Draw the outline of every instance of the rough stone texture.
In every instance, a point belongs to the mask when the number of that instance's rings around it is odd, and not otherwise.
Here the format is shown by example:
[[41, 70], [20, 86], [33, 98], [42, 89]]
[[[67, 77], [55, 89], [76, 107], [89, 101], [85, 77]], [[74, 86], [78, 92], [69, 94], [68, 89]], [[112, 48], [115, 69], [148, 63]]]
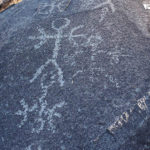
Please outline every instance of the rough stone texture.
[[[150, 34], [148, 26], [149, 22], [149, 17], [148, 12], [144, 8], [141, 1], [115, 0], [75, 0], [71, 1], [65, 0], [52, 1], [46, 0], [42, 1], [38, 0], [32, 1], [24, 1], [12, 7], [0, 15], [0, 31], [0, 71], [0, 136], [0, 147], [4, 150], [107, 150], [126, 150], [135, 148], [137, 143], [139, 143], [138, 148], [145, 149], [149, 149], [149, 132], [147, 133], [149, 121], [150, 95]], [[141, 140], [140, 135], [144, 137], [144, 141]]]
[[122, 150], [127, 150], [125, 149], [134, 150], [149, 150], [150, 148], [150, 129], [149, 131], [150, 123], [150, 119], [146, 119], [144, 122], [143, 126], [138, 128], [135, 135], [130, 137], [128, 141], [119, 148]]

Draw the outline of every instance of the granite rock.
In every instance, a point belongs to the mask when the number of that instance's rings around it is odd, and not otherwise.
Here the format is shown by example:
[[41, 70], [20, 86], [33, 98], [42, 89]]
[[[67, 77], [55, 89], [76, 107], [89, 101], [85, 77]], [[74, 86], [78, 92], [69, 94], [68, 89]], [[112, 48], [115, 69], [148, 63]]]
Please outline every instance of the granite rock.
[[[0, 147], [4, 150], [104, 150], [118, 150], [123, 149], [127, 150], [131, 147], [133, 149], [137, 141], [141, 141], [140, 137], [141, 131], [149, 140], [149, 134], [145, 133], [148, 127], [147, 123], [149, 119], [150, 99], [150, 52], [149, 13], [144, 8], [141, 1], [115, 0], [73, 0], [75, 1], [63, 0], [54, 1], [46, 0], [42, 1], [38, 0], [31, 1], [27, 0], [12, 7], [0, 14], [0, 46], [0, 136]], [[144, 149], [148, 144], [139, 145]]]

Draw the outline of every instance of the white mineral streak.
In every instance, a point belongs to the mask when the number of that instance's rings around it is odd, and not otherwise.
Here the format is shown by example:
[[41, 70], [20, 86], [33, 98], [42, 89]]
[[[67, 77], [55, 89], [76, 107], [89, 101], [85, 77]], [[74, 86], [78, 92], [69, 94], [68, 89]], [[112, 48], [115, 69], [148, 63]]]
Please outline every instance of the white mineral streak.
[[148, 4], [143, 4], [144, 8], [146, 9], [150, 9], [150, 3]]
[[132, 115], [134, 109], [136, 109], [134, 108], [138, 106], [139, 110], [139, 114], [141, 111], [148, 111], [147, 104], [146, 105], [146, 100], [147, 100], [145, 96], [144, 97], [138, 100], [137, 99], [137, 104], [135, 104], [132, 108], [131, 107], [129, 112], [124, 112], [121, 116], [117, 117], [116, 116], [116, 121], [108, 127], [108, 130], [113, 133], [119, 128], [121, 127], [126, 123], [127, 123], [130, 117], [130, 115]]
[[143, 110], [143, 111], [148, 109], [146, 103], [146, 97], [142, 97], [144, 98], [139, 99], [137, 102], [138, 107], [142, 110]]
[[118, 127], [119, 128], [123, 126], [124, 124], [128, 122], [129, 116], [128, 112], [124, 112], [120, 117], [116, 117], [116, 121], [111, 125], [110, 125], [108, 129], [113, 133], [114, 133], [115, 129], [116, 131]]

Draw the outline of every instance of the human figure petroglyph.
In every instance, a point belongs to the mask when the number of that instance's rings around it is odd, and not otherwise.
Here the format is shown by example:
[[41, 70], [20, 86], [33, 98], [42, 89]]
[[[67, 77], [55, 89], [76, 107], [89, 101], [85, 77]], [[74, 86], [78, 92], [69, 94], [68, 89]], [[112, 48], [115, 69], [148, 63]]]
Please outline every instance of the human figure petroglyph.
[[51, 108], [49, 108], [46, 98], [48, 91], [49, 87], [51, 87], [55, 82], [55, 78], [56, 76], [52, 70], [50, 73], [51, 77], [50, 78], [50, 82], [47, 82], [46, 77], [47, 79], [48, 74], [43, 74], [40, 80], [40, 85], [42, 93], [40, 97], [37, 99], [36, 103], [29, 107], [27, 103], [26, 103], [24, 99], [21, 100], [20, 103], [23, 108], [23, 110], [20, 110], [16, 112], [16, 115], [23, 116], [23, 119], [22, 119], [20, 124], [19, 125], [20, 129], [24, 124], [24, 123], [28, 121], [28, 116], [31, 112], [32, 113], [36, 114], [36, 116], [33, 122], [32, 134], [33, 133], [39, 133], [44, 129], [45, 125], [48, 126], [47, 130], [51, 130], [53, 134], [55, 131], [55, 127], [53, 119], [54, 117], [57, 118], [61, 118], [61, 114], [59, 113], [57, 113], [57, 109], [60, 108], [61, 108], [66, 105], [66, 102], [64, 101], [61, 102], [56, 104]]
[[[35, 109], [28, 110], [30, 109], [26, 106], [23, 107], [25, 111], [22, 114], [20, 110], [15, 114], [20, 115], [21, 115], [25, 118], [20, 125], [20, 127], [24, 125], [24, 124], [27, 120], [27, 117], [28, 113], [31, 113], [38, 109], [37, 117], [35, 119], [33, 123], [34, 128], [32, 128], [32, 132], [35, 133], [39, 133], [44, 129], [45, 125], [49, 124], [49, 128], [54, 134], [55, 130], [55, 127], [53, 121], [53, 117], [61, 118], [61, 114], [60, 114], [56, 112], [57, 108], [60, 108], [66, 105], [66, 102], [64, 101], [56, 104], [50, 109], [46, 100], [46, 97], [48, 93], [49, 88], [53, 86], [54, 84], [58, 82], [60, 87], [63, 87], [65, 82], [63, 76], [63, 72], [59, 65], [57, 61], [58, 56], [61, 49], [61, 43], [64, 39], [69, 41], [72, 45], [74, 47], [79, 48], [79, 46], [85, 46], [83, 47], [89, 46], [91, 47], [91, 51], [92, 53], [91, 58], [92, 64], [91, 68], [96, 69], [96, 65], [94, 60], [97, 53], [101, 53], [105, 52], [103, 50], [99, 50], [97, 51], [98, 46], [103, 40], [100, 34], [93, 35], [83, 34], [81, 34], [75, 33], [84, 28], [84, 25], [80, 25], [76, 26], [69, 31], [71, 32], [66, 33], [66, 30], [69, 26], [71, 22], [68, 18], [60, 18], [55, 20], [51, 22], [51, 27], [55, 32], [55, 34], [48, 34], [44, 29], [40, 28], [38, 28], [39, 34], [38, 36], [29, 36], [29, 39], [39, 41], [39, 43], [35, 44], [34, 47], [37, 51], [40, 48], [50, 40], [54, 40], [54, 47], [52, 50], [52, 56], [46, 60], [44, 64], [43, 64], [38, 68], [33, 76], [30, 81], [30, 83], [33, 83], [36, 79], [40, 77], [40, 85], [42, 94], [41, 95], [38, 99], [36, 106], [32, 107]], [[77, 41], [77, 38], [82, 38], [86, 42], [83, 42]], [[50, 72], [44, 72], [47, 67], [51, 68]], [[77, 55], [81, 52], [76, 51], [73, 55]], [[49, 83], [45, 82], [47, 77], [48, 79], [49, 77]], [[77, 75], [83, 72], [79, 72], [75, 75]], [[59, 22], [62, 21], [61, 23]], [[94, 70], [93, 73], [94, 75]]]
[[57, 113], [57, 109], [60, 108], [61, 108], [66, 105], [66, 102], [64, 101], [61, 102], [56, 104], [51, 108], [49, 108], [47, 102], [44, 98], [45, 97], [45, 93], [43, 93], [41, 97], [38, 100], [38, 105], [36, 104], [32, 105], [29, 109], [28, 103], [27, 105], [24, 99], [20, 101], [22, 108], [23, 106], [23, 110], [18, 110], [15, 114], [19, 116], [22, 116], [23, 118], [18, 126], [20, 129], [28, 120], [28, 115], [34, 113], [37, 115], [37, 116], [32, 123], [33, 123], [32, 133], [39, 133], [44, 129], [45, 125], [48, 125], [47, 130], [51, 130], [53, 134], [54, 132], [55, 134], [55, 127], [54, 123], [53, 118], [61, 118], [61, 114], [59, 113]]
[[41, 47], [43, 45], [49, 40], [54, 39], [55, 41], [55, 46], [53, 50], [53, 54], [51, 59], [50, 57], [42, 66], [38, 68], [32, 79], [31, 78], [30, 83], [33, 83], [35, 79], [37, 79], [41, 74], [46, 67], [51, 63], [54, 65], [57, 70], [58, 74], [58, 81], [61, 87], [64, 85], [63, 75], [63, 71], [62, 70], [59, 66], [57, 62], [57, 60], [58, 54], [61, 49], [61, 43], [62, 39], [67, 38], [71, 44], [72, 42], [73, 44], [73, 46], [78, 46], [78, 44], [75, 40], [74, 38], [80, 38], [80, 37], [84, 38], [87, 37], [83, 34], [75, 34], [75, 31], [79, 31], [78, 30], [83, 28], [84, 26], [82, 25], [75, 27], [67, 34], [63, 34], [64, 29], [68, 27], [70, 24], [70, 20], [66, 18], [61, 19], [65, 22], [65, 23], [59, 27], [56, 26], [56, 22], [60, 20], [56, 20], [52, 22], [52, 29], [53, 29], [57, 32], [56, 35], [50, 35], [46, 34], [44, 30], [42, 29], [39, 30], [40, 34], [40, 36], [30, 36], [29, 39], [36, 40], [40, 40], [40, 42], [33, 47], [36, 49], [37, 49]]
[[[30, 107], [28, 105], [25, 101], [24, 99], [20, 101], [20, 103], [23, 108], [23, 110], [20, 110], [16, 112], [16, 115], [23, 116], [23, 120], [22, 118], [20, 125], [19, 123], [19, 127], [21, 127], [25, 124], [24, 123], [28, 121], [28, 114], [33, 112], [37, 114], [38, 118], [35, 118], [34, 122], [33, 123], [34, 126], [37, 124], [38, 127], [34, 127], [32, 128], [32, 132], [35, 133], [40, 133], [41, 130], [43, 130], [46, 123], [49, 122], [49, 127], [54, 133], [54, 128], [55, 128], [52, 122], [53, 122], [53, 117], [59, 117], [62, 115], [56, 112], [55, 111], [57, 107], [60, 108], [60, 106], [64, 106], [62, 105], [66, 103], [64, 102], [60, 102], [62, 103], [57, 104], [51, 109], [50, 109], [47, 107], [48, 105], [47, 101], [45, 99], [47, 95], [48, 91], [48, 88], [54, 84], [55, 83], [54, 78], [55, 80], [55, 76], [52, 71], [51, 73], [51, 82], [49, 83], [45, 82], [45, 81], [47, 74], [43, 74], [43, 75], [40, 81], [40, 86], [42, 90], [42, 94], [38, 99], [37, 103]], [[46, 119], [43, 119], [43, 117], [44, 115]], [[48, 112], [52, 112], [53, 113], [48, 113]]]
[[[75, 27], [70, 30], [72, 31], [68, 33], [70, 34], [64, 34], [64, 29], [66, 29], [70, 24], [70, 20], [66, 18], [63, 18], [64, 22], [65, 22], [62, 26], [58, 27], [55, 25], [57, 21], [58, 20], [53, 21], [52, 24], [52, 29], [54, 29], [57, 33], [54, 35], [50, 35], [45, 32], [44, 29], [40, 28], [38, 30], [40, 34], [39, 36], [30, 36], [29, 39], [34, 40], [39, 40], [40, 42], [33, 47], [36, 49], [38, 49], [43, 45], [50, 40], [54, 39], [55, 41], [55, 47], [53, 50], [53, 56], [46, 61], [45, 64], [41, 65], [41, 67], [39, 67], [33, 77], [30, 81], [30, 83], [33, 83], [35, 79], [37, 79], [40, 74], [41, 76], [41, 74], [45, 68], [46, 67], [51, 63], [57, 68], [59, 77], [58, 80], [59, 83], [61, 87], [64, 85], [63, 75], [63, 71], [62, 70], [59, 66], [56, 60], [58, 55], [58, 53], [61, 48], [61, 43], [62, 39], [66, 38], [68, 39], [70, 43], [72, 43], [74, 47], [77, 47], [78, 45], [77, 41], [74, 39], [78, 38], [82, 38], [86, 39], [88, 35], [84, 34], [75, 34], [75, 32], [79, 30], [84, 28], [84, 25], [80, 25]], [[106, 0], [106, 1], [102, 3], [97, 7], [100, 7], [110, 5], [112, 9], [112, 13], [113, 12], [115, 11], [114, 6], [111, 1], [112, 0]], [[108, 7], [104, 7], [100, 16], [101, 16], [99, 22], [102, 22], [106, 15], [108, 11]], [[101, 40], [101, 38], [100, 36], [95, 36], [95, 37], [91, 35], [92, 36], [87, 39], [90, 40], [91, 40], [91, 38], [96, 39], [100, 38], [99, 40]], [[94, 47], [97, 47], [97, 43], [93, 43], [96, 45], [89, 45], [92, 46], [92, 50], [93, 52], [96, 48]], [[84, 46], [89, 43], [92, 43], [89, 41], [86, 42], [88, 43], [83, 43], [80, 45]], [[94, 55], [95, 55], [94, 52], [91, 58], [94, 59]], [[76, 63], [72, 63], [73, 66]], [[74, 56], [70, 56], [73, 58], [74, 58]], [[101, 43], [101, 41], [99, 42]]]
[[[58, 75], [58, 81], [60, 86], [63, 86], [64, 83], [63, 78], [63, 73], [57, 62], [57, 60], [58, 54], [61, 48], [61, 43], [62, 39], [67, 38], [72, 45], [76, 47], [79, 47], [78, 42], [73, 38], [86, 38], [86, 34], [76, 34], [75, 32], [84, 27], [83, 25], [78, 25], [80, 26], [75, 27], [67, 34], [63, 34], [63, 30], [69, 26], [70, 22], [70, 20], [66, 18], [65, 18], [61, 20], [65, 21], [64, 22], [64, 24], [59, 26], [56, 25], [56, 21], [60, 20], [56, 20], [52, 22], [52, 29], [56, 30], [56, 35], [50, 35], [46, 34], [44, 30], [39, 28], [40, 36], [30, 36], [29, 39], [34, 40], [40, 40], [40, 42], [33, 47], [36, 49], [38, 49], [43, 45], [49, 40], [54, 39], [55, 41], [55, 45], [53, 51], [52, 58], [49, 58], [44, 64], [39, 67], [33, 77], [30, 81], [30, 83], [32, 83], [40, 76], [41, 76], [40, 81], [40, 85], [42, 93], [37, 102], [38, 102], [37, 108], [38, 110], [37, 118], [35, 118], [33, 125], [36, 126], [32, 128], [32, 132], [35, 133], [39, 133], [43, 130], [45, 125], [49, 123], [49, 128], [54, 134], [55, 130], [55, 127], [53, 121], [53, 117], [61, 118], [61, 114], [57, 113], [55, 109], [60, 108], [67, 104], [64, 101], [55, 105], [50, 109], [46, 100], [46, 97], [48, 93], [48, 89], [55, 83], [57, 82], [56, 79]], [[24, 113], [18, 113], [22, 111], [20, 110], [15, 114], [20, 115], [21, 115], [25, 118], [20, 125], [20, 127], [24, 125], [24, 122], [26, 122], [28, 113], [30, 113], [36, 109], [29, 111], [27, 106], [27, 109], [25, 109]], [[50, 75], [47, 73], [43, 73], [44, 69], [50, 64], [54, 67], [54, 71], [53, 68], [50, 72]], [[49, 83], [45, 82], [45, 81], [48, 76], [50, 76], [50, 80]], [[94, 44], [90, 45], [94, 47]], [[43, 118], [44, 115], [46, 119]], [[87, 43], [88, 44], [89, 40]]]

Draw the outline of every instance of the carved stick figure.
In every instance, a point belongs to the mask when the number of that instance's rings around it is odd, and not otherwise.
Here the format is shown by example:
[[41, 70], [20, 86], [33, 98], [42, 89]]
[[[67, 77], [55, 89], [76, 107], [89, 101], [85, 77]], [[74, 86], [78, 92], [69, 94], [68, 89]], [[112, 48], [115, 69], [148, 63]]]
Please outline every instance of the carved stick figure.
[[35, 79], [37, 79], [41, 74], [44, 69], [51, 63], [54, 65], [57, 70], [58, 74], [58, 81], [61, 87], [64, 85], [63, 75], [63, 71], [62, 70], [59, 66], [56, 60], [57, 60], [58, 54], [61, 48], [61, 43], [62, 39], [67, 38], [72, 44], [73, 42], [73, 46], [78, 46], [77, 42], [73, 39], [79, 37], [85, 38], [87, 37], [83, 34], [74, 34], [74, 32], [84, 27], [83, 25], [78, 26], [73, 28], [69, 34], [62, 34], [64, 33], [64, 29], [68, 27], [70, 24], [70, 20], [66, 18], [61, 18], [52, 22], [52, 29], [53, 29], [57, 32], [55, 33], [57, 34], [53, 35], [46, 34], [44, 30], [43, 29], [39, 29], [39, 31], [41, 35], [39, 36], [30, 36], [29, 39], [36, 40], [40, 40], [40, 42], [33, 47], [36, 49], [38, 49], [48, 41], [48, 40], [55, 39], [55, 46], [54, 46], [52, 58], [49, 58], [42, 66], [38, 68], [32, 79], [31, 78], [30, 83], [33, 83]]

